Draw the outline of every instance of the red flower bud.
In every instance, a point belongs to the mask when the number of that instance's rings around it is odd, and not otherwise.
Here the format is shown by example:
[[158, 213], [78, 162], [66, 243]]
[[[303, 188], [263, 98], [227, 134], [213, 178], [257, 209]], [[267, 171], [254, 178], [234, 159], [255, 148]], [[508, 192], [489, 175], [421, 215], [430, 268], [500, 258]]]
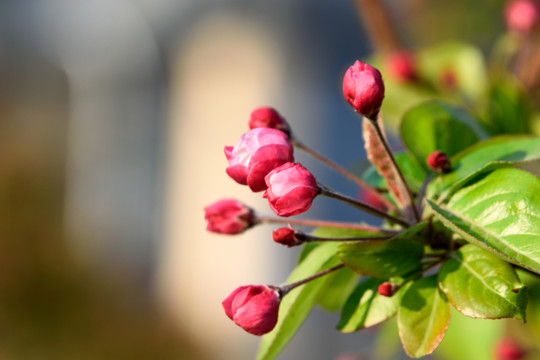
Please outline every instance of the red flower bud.
[[374, 118], [379, 111], [384, 97], [384, 83], [381, 75], [379, 71], [373, 67], [357, 60], [347, 71], [343, 80], [343, 94], [348, 103], [360, 114], [368, 118]]
[[222, 301], [222, 305], [227, 316], [246, 331], [252, 334], [260, 336], [271, 331], [277, 323], [280, 300], [280, 296], [275, 288], [263, 285], [251, 285], [247, 286], [242, 286], [233, 291], [229, 296]]
[[537, 1], [531, 0], [510, 0], [505, 7], [504, 12], [507, 28], [512, 31], [524, 34], [530, 32], [539, 24], [540, 16], [540, 7]]
[[440, 85], [445, 89], [451, 91], [453, 91], [457, 89], [458, 85], [458, 80], [456, 72], [454, 70], [449, 68], [442, 71], [439, 78]]
[[394, 284], [387, 282], [383, 282], [385, 283], [380, 284], [378, 288], [378, 294], [379, 294], [386, 297], [392, 297], [396, 291], [397, 290], [397, 286]]
[[404, 50], [400, 50], [392, 53], [387, 56], [386, 61], [386, 65], [388, 69], [389, 75], [395, 80], [401, 83], [413, 82], [413, 81], [417, 80], [417, 68], [415, 59], [412, 53]]
[[360, 201], [378, 210], [385, 212], [387, 208], [386, 204], [383, 202], [375, 195], [370, 191], [363, 189], [365, 188], [360, 188], [359, 193], [359, 197]]
[[272, 236], [273, 240], [278, 243], [289, 247], [297, 245], [297, 240], [295, 236], [296, 231], [294, 229], [287, 227], [283, 227], [273, 231]]
[[451, 170], [451, 166], [450, 161], [446, 155], [446, 154], [438, 150], [429, 155], [426, 161], [427, 165], [433, 170], [437, 172], [443, 173], [447, 173]]
[[230, 165], [226, 170], [227, 174], [237, 182], [243, 185], [248, 185], [253, 192], [264, 191], [267, 187], [263, 178], [272, 170], [286, 162], [294, 161], [293, 152], [293, 147], [285, 133], [279, 130], [268, 128], [255, 128], [243, 134], [234, 147], [226, 146], [224, 151]]
[[207, 230], [212, 232], [226, 234], [237, 234], [242, 232], [255, 224], [255, 216], [253, 210], [235, 199], [223, 199], [212, 204], [204, 208], [205, 214], [205, 219], [208, 221]]
[[517, 360], [521, 359], [525, 357], [527, 352], [523, 347], [514, 340], [507, 337], [502, 339], [496, 344], [495, 349], [495, 358], [498, 360]]
[[317, 183], [313, 175], [300, 164], [286, 163], [270, 172], [265, 178], [268, 188], [263, 196], [268, 199], [270, 207], [277, 215], [286, 217], [296, 215], [307, 211], [310, 207], [313, 200], [318, 193], [318, 188]]
[[250, 129], [262, 127], [278, 129], [284, 132], [288, 135], [290, 135], [290, 129], [289, 125], [286, 121], [275, 109], [268, 107], [261, 107], [256, 109], [252, 112], [250, 117], [249, 124]]

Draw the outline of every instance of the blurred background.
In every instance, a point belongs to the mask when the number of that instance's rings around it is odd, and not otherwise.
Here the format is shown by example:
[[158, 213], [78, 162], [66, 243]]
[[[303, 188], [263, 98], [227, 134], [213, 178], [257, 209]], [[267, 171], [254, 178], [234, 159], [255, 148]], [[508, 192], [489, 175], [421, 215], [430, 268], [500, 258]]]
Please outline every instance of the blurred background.
[[[233, 182], [225, 173], [224, 145], [233, 145], [246, 129], [250, 112], [261, 105], [273, 106], [286, 117], [300, 139], [346, 167], [363, 158], [361, 123], [341, 97], [341, 78], [347, 67], [393, 41], [415, 48], [449, 40], [466, 40], [486, 51], [503, 27], [501, 12], [504, 0], [477, 0], [473, 9], [467, 0], [428, 1], [424, 0], [383, 1], [398, 39], [373, 30], [372, 0], [344, 1], [306, 0], [282, 1], [246, 0], [65, 0], [17, 1], [1, 0], [0, 5], [0, 359], [253, 359], [259, 339], [240, 330], [223, 313], [220, 301], [238, 286], [248, 284], [281, 284], [293, 268], [298, 251], [281, 248], [270, 240], [271, 227], [261, 226], [234, 238], [205, 232], [203, 207], [221, 198], [235, 197], [266, 214], [271, 214], [264, 199]], [[280, 357], [284, 359], [332, 359], [343, 353], [353, 353], [372, 359], [373, 332], [342, 335], [334, 329], [339, 317], [316, 309]], [[308, 217], [358, 222], [360, 215], [330, 201], [317, 199]], [[356, 187], [300, 154], [296, 156], [324, 183], [352, 196]]]

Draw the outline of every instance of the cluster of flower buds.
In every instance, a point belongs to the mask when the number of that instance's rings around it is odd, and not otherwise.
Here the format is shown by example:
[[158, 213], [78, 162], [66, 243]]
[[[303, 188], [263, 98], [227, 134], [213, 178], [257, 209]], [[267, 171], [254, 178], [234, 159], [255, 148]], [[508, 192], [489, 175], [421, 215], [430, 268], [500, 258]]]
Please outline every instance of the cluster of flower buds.
[[[243, 134], [234, 146], [226, 146], [224, 150], [228, 163], [226, 173], [239, 184], [246, 185], [254, 192], [264, 192], [263, 197], [267, 199], [269, 206], [279, 217], [273, 218], [257, 215], [254, 210], [234, 199], [221, 200], [205, 208], [205, 216], [208, 222], [207, 231], [225, 234], [238, 234], [259, 223], [281, 223], [290, 225], [275, 230], [272, 235], [274, 242], [290, 247], [313, 241], [343, 241], [344, 239], [321, 238], [293, 229], [292, 224], [312, 226], [328, 226], [364, 230], [382, 234], [365, 238], [348, 238], [347, 241], [359, 241], [390, 238], [389, 231], [365, 225], [314, 220], [292, 219], [288, 218], [303, 213], [310, 208], [315, 197], [321, 195], [339, 200], [402, 226], [408, 226], [407, 221], [393, 216], [388, 211], [393, 205], [376, 189], [369, 186], [360, 179], [303, 144], [294, 137], [288, 123], [274, 108], [263, 107], [252, 111], [249, 123], [250, 130]], [[280, 300], [293, 288], [343, 267], [343, 263], [297, 282], [283, 286], [261, 285], [241, 286], [230, 294], [222, 303], [226, 315], [246, 331], [255, 335], [262, 335], [272, 330], [277, 323]], [[357, 61], [347, 71], [343, 80], [343, 93], [347, 102], [359, 113], [375, 123], [384, 97], [384, 84], [380, 72], [370, 65]], [[356, 183], [362, 187], [359, 200], [338, 193], [328, 187], [318, 183], [314, 176], [302, 165], [294, 162], [293, 150], [296, 146]], [[385, 282], [379, 289], [379, 294], [391, 297], [398, 287]], [[414, 70], [408, 69], [403, 64], [399, 66], [404, 76], [412, 79]]]

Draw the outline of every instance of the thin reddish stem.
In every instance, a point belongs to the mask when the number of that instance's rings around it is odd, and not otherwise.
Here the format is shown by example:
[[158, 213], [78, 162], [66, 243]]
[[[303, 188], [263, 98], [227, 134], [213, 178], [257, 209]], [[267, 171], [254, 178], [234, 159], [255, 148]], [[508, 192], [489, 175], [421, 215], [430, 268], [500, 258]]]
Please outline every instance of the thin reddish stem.
[[329, 227], [346, 229], [371, 232], [378, 233], [389, 234], [393, 234], [397, 233], [396, 231], [383, 229], [382, 228], [366, 225], [351, 223], [330, 221], [320, 220], [302, 219], [286, 218], [274, 218], [262, 216], [257, 216], [257, 221], [264, 223], [288, 224], [295, 225], [303, 226], [320, 227]]
[[367, 191], [371, 193], [389, 209], [393, 211], [398, 211], [394, 204], [378, 191], [377, 188], [371, 186], [351, 172], [346, 169], [333, 161], [323, 156], [314, 150], [310, 148], [294, 137], [292, 135], [290, 140], [293, 145], [299, 149], [303, 150], [305, 152], [330, 168], [353, 182]]

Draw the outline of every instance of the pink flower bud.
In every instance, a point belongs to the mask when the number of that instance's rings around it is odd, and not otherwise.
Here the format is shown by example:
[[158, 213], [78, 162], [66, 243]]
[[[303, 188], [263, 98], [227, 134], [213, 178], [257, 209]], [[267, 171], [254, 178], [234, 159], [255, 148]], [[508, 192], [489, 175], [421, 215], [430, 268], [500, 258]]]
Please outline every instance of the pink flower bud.
[[290, 135], [290, 129], [289, 125], [286, 121], [275, 109], [268, 107], [261, 107], [256, 109], [252, 112], [250, 117], [249, 124], [250, 129], [262, 127], [278, 129], [284, 132], [288, 135]]
[[387, 56], [386, 60], [386, 64], [389, 74], [392, 78], [398, 82], [403, 83], [413, 82], [418, 79], [417, 72], [417, 65], [413, 54], [409, 52], [404, 50], [400, 50], [392, 53]]
[[386, 204], [383, 202], [375, 195], [370, 191], [363, 189], [365, 188], [360, 188], [359, 191], [359, 197], [360, 201], [378, 210], [385, 212], [387, 208]]
[[248, 286], [242, 286], [233, 291], [229, 296], [222, 301], [222, 305], [227, 316], [246, 331], [254, 335], [260, 336], [269, 332], [274, 328], [277, 322], [280, 301], [280, 297], [276, 288], [263, 285], [250, 285]]
[[360, 114], [368, 118], [372, 118], [377, 115], [381, 106], [384, 96], [384, 83], [381, 75], [379, 71], [373, 67], [357, 60], [347, 71], [343, 80], [343, 94], [348, 103]]
[[524, 34], [530, 32], [538, 25], [540, 16], [540, 6], [535, 0], [511, 0], [505, 5], [504, 14], [507, 26], [510, 31], [512, 31]]
[[293, 146], [288, 140], [287, 134], [277, 129], [265, 128], [255, 128], [243, 134], [234, 147], [226, 146], [224, 151], [230, 165], [226, 170], [227, 174], [237, 182], [243, 185], [248, 185], [253, 192], [264, 191], [267, 187], [263, 178], [272, 170], [286, 162], [294, 161], [293, 152]]
[[273, 231], [272, 236], [273, 240], [278, 243], [289, 247], [297, 245], [297, 240], [295, 236], [296, 231], [294, 229], [287, 227], [283, 227]]
[[437, 172], [443, 173], [447, 173], [451, 170], [451, 166], [450, 161], [446, 155], [446, 154], [438, 150], [429, 155], [426, 161], [428, 167]]
[[265, 178], [268, 188], [263, 196], [268, 199], [270, 207], [277, 215], [286, 217], [296, 215], [307, 211], [310, 207], [313, 200], [318, 193], [318, 188], [317, 183], [313, 175], [300, 164], [286, 163], [270, 172]]
[[385, 283], [380, 284], [378, 288], [378, 294], [387, 297], [392, 297], [396, 291], [397, 290], [397, 286], [394, 284], [387, 282], [383, 282]]
[[517, 360], [522, 359], [526, 356], [527, 352], [523, 347], [514, 340], [507, 337], [502, 339], [496, 344], [495, 349], [495, 358], [498, 360]]
[[208, 221], [207, 230], [212, 232], [226, 234], [237, 234], [242, 232], [255, 224], [255, 216], [253, 210], [235, 199], [223, 199], [212, 204], [204, 208], [205, 214], [205, 219]]

